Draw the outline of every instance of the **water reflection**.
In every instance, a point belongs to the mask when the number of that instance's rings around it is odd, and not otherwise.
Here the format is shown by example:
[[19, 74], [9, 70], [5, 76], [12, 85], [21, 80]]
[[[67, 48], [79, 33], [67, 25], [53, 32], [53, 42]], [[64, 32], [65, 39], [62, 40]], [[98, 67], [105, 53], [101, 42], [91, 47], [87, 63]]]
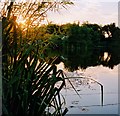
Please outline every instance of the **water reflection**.
[[103, 56], [100, 56], [100, 60], [105, 62], [109, 62], [110, 58], [111, 58], [111, 54], [107, 53], [109, 52], [105, 52], [104, 51]]
[[111, 45], [111, 47], [98, 47], [91, 49], [77, 49], [77, 45], [74, 49], [74, 51], [70, 49], [64, 48], [64, 49], [61, 54], [61, 58], [60, 58], [61, 60], [64, 64], [65, 68], [69, 70], [70, 71], [72, 71], [80, 69], [86, 69], [88, 67], [93, 66], [104, 65], [102, 66], [108, 67], [112, 69], [114, 68], [114, 66], [118, 65], [120, 62], [120, 54], [118, 53], [119, 48], [117, 47], [113, 47], [113, 49]]
[[[110, 69], [101, 65], [100, 66], [90, 67], [86, 68], [86, 70], [79, 70], [71, 72], [70, 72], [65, 69], [63, 69], [69, 78], [70, 77], [70, 80], [74, 87], [77, 91], [79, 93], [80, 97], [76, 93], [71, 85], [67, 79], [66, 81], [66, 87], [62, 90], [61, 94], [65, 97], [67, 107], [69, 108], [68, 114], [117, 114], [118, 110], [117, 111], [118, 103], [118, 73], [117, 75], [118, 69], [117, 71], [118, 66], [116, 66], [112, 69]], [[104, 97], [102, 96], [100, 88], [96, 82], [92, 80], [93, 79], [101, 83], [104, 87], [104, 94], [103, 92]], [[104, 102], [102, 106], [101, 107], [101, 102], [104, 98]], [[80, 76], [83, 77], [88, 77], [91, 79], [85, 78], [79, 78]], [[63, 64], [61, 64], [62, 68], [63, 68]], [[69, 76], [73, 76], [73, 78], [72, 78]], [[108, 111], [110, 112], [105, 112]], [[74, 77], [75, 75], [75, 79]]]
[[[61, 67], [67, 75], [67, 77], [76, 77], [69, 80], [71, 81], [71, 82], [74, 87], [77, 91], [78, 92], [76, 93], [70, 83], [66, 81], [66, 87], [62, 92], [62, 93], [65, 97], [69, 110], [68, 114], [113, 114], [117, 114], [118, 110], [117, 111], [118, 103], [118, 73], [117, 69], [119, 62], [120, 64], [120, 56], [118, 52], [119, 47], [111, 47], [113, 46], [105, 47], [98, 47], [91, 49], [77, 49], [77, 45], [75, 48], [74, 46], [74, 50], [68, 49], [64, 49], [61, 53], [58, 59], [59, 62], [61, 66], [57, 68], [59, 69]], [[98, 82], [104, 86], [104, 91], [102, 94], [101, 89], [96, 82], [91, 80], [92, 79], [94, 79]], [[86, 78], [78, 78], [80, 77], [88, 77]], [[81, 98], [79, 98], [77, 94], [78, 93]], [[104, 105], [101, 108], [101, 104]], [[114, 84], [116, 86], [111, 86]], [[92, 78], [90, 79], [86, 79], [88, 78]], [[102, 96], [100, 95], [104, 95], [104, 97]], [[108, 111], [110, 112], [105, 112]]]

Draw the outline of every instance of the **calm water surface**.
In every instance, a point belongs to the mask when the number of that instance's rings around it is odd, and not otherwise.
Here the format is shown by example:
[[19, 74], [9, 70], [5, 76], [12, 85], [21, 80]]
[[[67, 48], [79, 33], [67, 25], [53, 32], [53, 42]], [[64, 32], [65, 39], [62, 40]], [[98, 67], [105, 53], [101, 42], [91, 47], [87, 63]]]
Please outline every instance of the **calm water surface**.
[[[66, 101], [66, 106], [67, 106], [69, 111], [68, 112], [67, 114], [118, 114], [118, 65], [111, 69], [107, 67], [103, 67], [102, 65], [93, 67], [88, 67], [87, 69], [83, 70], [80, 69], [76, 71], [72, 72], [70, 72], [65, 69], [64, 70], [64, 65], [65, 64], [61, 63], [58, 65], [58, 69], [63, 69], [65, 73], [68, 77], [74, 77], [76, 78], [71, 78], [70, 80], [72, 84], [75, 88], [77, 92], [76, 94], [75, 90], [71, 87], [70, 81], [66, 80], [66, 86], [61, 92], [61, 93], [64, 97]], [[103, 104], [102, 106], [101, 93], [101, 89], [99, 85], [95, 82], [89, 79], [79, 78], [80, 77], [84, 77], [91, 78], [102, 84], [104, 88], [103, 95]], [[80, 96], [77, 95], [78, 92]]]

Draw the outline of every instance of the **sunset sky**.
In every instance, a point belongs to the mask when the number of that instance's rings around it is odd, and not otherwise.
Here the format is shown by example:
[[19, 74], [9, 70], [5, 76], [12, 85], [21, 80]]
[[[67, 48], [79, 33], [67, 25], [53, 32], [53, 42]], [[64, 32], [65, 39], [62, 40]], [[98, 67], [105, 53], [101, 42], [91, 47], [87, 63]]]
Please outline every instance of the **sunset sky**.
[[118, 24], [118, 1], [120, 0], [73, 0], [74, 3], [75, 4], [70, 6], [69, 5], [68, 10], [64, 9], [65, 8], [61, 9], [59, 13], [57, 12], [49, 12], [48, 15], [48, 20], [54, 22], [52, 23], [64, 24], [62, 23], [67, 23], [71, 22], [71, 23], [75, 21], [75, 22], [80, 21], [80, 25], [81, 24], [86, 21], [88, 21], [90, 23], [95, 23], [103, 25], [105, 24], [116, 23], [117, 26]]
[[[71, 6], [67, 7], [67, 10], [63, 8], [58, 11], [60, 12], [50, 12], [49, 10], [48, 14], [48, 18], [47, 18], [49, 22], [58, 23], [56, 24], [70, 23], [77, 22], [79, 21], [81, 25], [84, 22], [88, 21], [90, 23], [95, 23], [103, 25], [112, 23], [116, 23], [117, 27], [118, 25], [118, 3], [120, 0], [69, 0], [74, 2], [74, 5], [69, 5]], [[60, 0], [52, 0], [55, 1], [62, 1]], [[31, 1], [29, 0], [22, 0], [25, 1]], [[6, 0], [0, 0], [2, 2]], [[37, 0], [40, 1], [42, 0]], [[44, 0], [47, 1], [49, 0]]]

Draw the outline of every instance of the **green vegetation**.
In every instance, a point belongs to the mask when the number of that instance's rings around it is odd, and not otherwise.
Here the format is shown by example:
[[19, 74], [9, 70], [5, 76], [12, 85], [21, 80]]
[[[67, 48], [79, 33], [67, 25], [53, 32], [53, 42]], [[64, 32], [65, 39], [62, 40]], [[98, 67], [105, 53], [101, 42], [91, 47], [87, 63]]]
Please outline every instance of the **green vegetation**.
[[[116, 27], [114, 23], [107, 25], [101, 26], [97, 24], [83, 23], [85, 24], [80, 25], [75, 23], [73, 24], [67, 23], [69, 24], [59, 25], [50, 23], [50, 24], [39, 27], [40, 30], [44, 28], [44, 33], [42, 33], [42, 35], [43, 37], [47, 35], [49, 36], [48, 39], [48, 40], [50, 43], [48, 47], [48, 48], [45, 49], [45, 53], [44, 51], [46, 57], [50, 58], [54, 56], [58, 56], [58, 58], [56, 62], [55, 63], [57, 64], [61, 62], [62, 61], [67, 69], [71, 71], [77, 70], [79, 68], [85, 69], [89, 66], [92, 66], [101, 65], [101, 64], [110, 68], [112, 68], [120, 62], [120, 57], [119, 53], [120, 47], [119, 45], [120, 41], [120, 29], [117, 27]], [[110, 59], [104, 61], [104, 52], [105, 52], [109, 53], [107, 59]], [[45, 40], [44, 37], [43, 40]]]
[[[120, 49], [119, 45], [120, 41], [120, 28], [116, 27], [114, 23], [109, 25], [101, 26], [94, 24], [85, 23], [81, 25], [77, 24], [70, 24], [70, 23], [62, 25], [53, 24], [51, 23], [47, 25], [41, 25], [41, 21], [45, 19], [47, 11], [52, 10], [59, 10], [59, 7], [66, 7], [66, 5], [70, 5], [73, 3], [63, 0], [63, 2], [42, 2], [37, 4], [35, 3], [21, 3], [17, 4], [12, 2], [8, 2], [4, 4], [2, 11], [2, 35], [3, 39], [2, 56], [2, 73], [3, 81], [2, 79], [3, 87], [3, 115], [7, 116], [28, 115], [35, 116], [33, 115], [50, 116], [50, 115], [57, 116], [62, 116], [66, 114], [68, 108], [63, 108], [64, 102], [59, 94], [61, 90], [65, 84], [65, 80], [64, 75], [62, 70], [57, 70], [56, 64], [59, 64], [61, 61], [64, 62], [65, 67], [72, 71], [77, 70], [79, 67], [84, 69], [90, 66], [95, 66], [101, 64], [113, 68], [114, 64], [118, 64], [120, 62], [118, 52]], [[26, 20], [26, 24], [18, 23], [17, 20], [20, 15]], [[108, 57], [109, 59], [105, 61], [103, 60], [104, 52], [109, 52]], [[62, 82], [59, 86], [55, 86], [58, 82]], [[113, 61], [113, 55], [116, 58]], [[116, 48], [118, 49], [116, 52]]]
[[[3, 116], [16, 116], [20, 115], [29, 116], [46, 116], [50, 115], [57, 116], [62, 116], [66, 114], [67, 108], [63, 108], [64, 102], [59, 94], [61, 90], [65, 84], [64, 76], [62, 71], [57, 69], [53, 62], [56, 60], [56, 57], [52, 57], [52, 59], [47, 59], [43, 56], [46, 48], [51, 44], [48, 40], [47, 35], [43, 37], [47, 38], [45, 39], [43, 41], [37, 32], [38, 26], [36, 23], [37, 20], [40, 25], [42, 19], [44, 21], [44, 16], [48, 10], [54, 10], [54, 9], [58, 10], [58, 5], [63, 7], [70, 3], [65, 1], [63, 2], [42, 2], [37, 4], [36, 2], [32, 3], [21, 3], [17, 4], [12, 2], [6, 2], [3, 7], [2, 12], [2, 39], [3, 37], [2, 45], [3, 43], [2, 52], [2, 78], [3, 88], [2, 99]], [[25, 25], [19, 24], [18, 25], [17, 18], [19, 15], [23, 15], [23, 17], [27, 19]], [[61, 84], [57, 88], [56, 83], [61, 82]]]
[[56, 47], [61, 50], [65, 48], [67, 45], [68, 49], [72, 49], [71, 50], [75, 48], [76, 49], [75, 45], [80, 47], [78, 49], [82, 48], [86, 49], [98, 47], [102, 46], [106, 47], [112, 44], [113, 45], [114, 45], [120, 41], [120, 36], [119, 38], [120, 33], [120, 29], [117, 27], [116, 27], [114, 23], [108, 25], [102, 26], [101, 26], [97, 24], [93, 24], [85, 23], [81, 25], [75, 23], [73, 24], [67, 23], [69, 24], [60, 25], [49, 23], [51, 24], [40, 26], [42, 27], [36, 28], [41, 31], [39, 31], [39, 37], [41, 37], [41, 40], [46, 41], [46, 38], [57, 46], [52, 48], [55, 50], [56, 50]]

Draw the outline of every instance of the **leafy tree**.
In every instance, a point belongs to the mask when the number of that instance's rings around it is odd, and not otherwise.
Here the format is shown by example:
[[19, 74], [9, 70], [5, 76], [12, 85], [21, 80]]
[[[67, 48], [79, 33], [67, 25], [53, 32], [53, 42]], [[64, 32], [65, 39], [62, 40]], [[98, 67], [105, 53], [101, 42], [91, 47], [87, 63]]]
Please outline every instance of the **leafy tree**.
[[85, 23], [82, 25], [91, 29], [91, 34], [92, 38], [91, 39], [94, 45], [97, 44], [97, 46], [100, 42], [101, 38], [103, 38], [102, 31], [101, 30], [101, 26], [97, 25], [99, 24], [93, 24]]
[[59, 30], [59, 26], [55, 24], [48, 24], [47, 27], [46, 33], [52, 34], [56, 34], [59, 35], [60, 34]]

